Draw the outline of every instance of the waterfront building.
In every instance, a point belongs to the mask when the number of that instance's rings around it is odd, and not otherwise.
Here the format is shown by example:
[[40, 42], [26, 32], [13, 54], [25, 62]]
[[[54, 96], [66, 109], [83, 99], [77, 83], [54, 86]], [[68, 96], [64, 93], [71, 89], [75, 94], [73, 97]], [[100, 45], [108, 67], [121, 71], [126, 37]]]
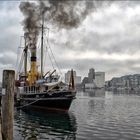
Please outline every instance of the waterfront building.
[[82, 85], [86, 85], [84, 84], [88, 83], [88, 77], [84, 77], [82, 81]]
[[92, 68], [89, 69], [88, 78], [88, 82], [91, 83], [94, 81], [95, 77], [95, 70]]
[[101, 88], [105, 86], [105, 72], [95, 72], [95, 81], [96, 87]]
[[92, 83], [86, 83], [85, 85], [85, 89], [93, 89], [98, 88], [94, 80]]
[[113, 89], [114, 88], [120, 88], [125, 89], [123, 88], [128, 89], [135, 89], [140, 88], [140, 74], [136, 74], [132, 75], [128, 75], [120, 77], [114, 78], [112, 78], [109, 82], [110, 84], [106, 86]]
[[81, 84], [81, 76], [76, 76], [76, 84]]
[[[77, 76], [76, 73], [76, 71], [73, 71], [74, 78], [75, 84], [80, 84], [81, 82], [81, 76]], [[65, 73], [65, 83], [69, 84], [71, 73], [71, 71], [67, 71], [69, 72]]]
[[99, 88], [103, 88], [105, 85], [105, 72], [94, 72], [96, 71], [92, 68], [90, 69], [89, 70], [88, 77], [86, 77], [84, 78], [82, 83], [85, 89], [90, 89]]
[[[70, 80], [71, 72], [70, 70], [66, 73], [65, 74], [65, 83], [69, 84]], [[74, 79], [75, 81], [76, 77], [76, 71], [73, 71]]]

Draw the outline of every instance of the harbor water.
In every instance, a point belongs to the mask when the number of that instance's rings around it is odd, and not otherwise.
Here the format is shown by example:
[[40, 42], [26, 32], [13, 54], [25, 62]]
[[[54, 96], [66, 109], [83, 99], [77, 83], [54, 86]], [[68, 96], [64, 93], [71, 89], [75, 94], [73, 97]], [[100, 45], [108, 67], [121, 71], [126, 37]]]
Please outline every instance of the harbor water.
[[95, 90], [97, 91], [79, 92], [77, 93], [77, 97], [72, 103], [70, 109], [68, 113], [58, 112], [46, 111], [48, 112], [32, 111], [28, 112], [20, 110], [15, 110], [14, 131], [14, 140], [139, 140], [140, 138], [140, 93], [135, 94], [130, 92], [106, 92], [103, 90]]

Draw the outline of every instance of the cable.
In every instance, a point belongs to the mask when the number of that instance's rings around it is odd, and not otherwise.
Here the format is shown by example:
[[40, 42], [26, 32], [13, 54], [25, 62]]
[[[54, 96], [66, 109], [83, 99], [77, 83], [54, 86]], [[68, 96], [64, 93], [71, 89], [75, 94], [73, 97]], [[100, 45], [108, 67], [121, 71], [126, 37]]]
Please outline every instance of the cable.
[[23, 61], [24, 53], [25, 52], [23, 52], [20, 60], [18, 72], [21, 71]]
[[51, 62], [53, 69], [55, 69], [54, 64], [53, 66], [53, 62], [49, 53], [49, 51], [47, 51], [47, 45], [45, 41], [44, 43], [46, 46], [46, 50], [48, 53], [49, 58]]
[[49, 42], [49, 38], [48, 40], [49, 36], [49, 28], [48, 31], [48, 38], [46, 34], [45, 33], [48, 45], [49, 48], [53, 58], [58, 69], [61, 75], [62, 75], [62, 73], [59, 66], [58, 65], [55, 58], [51, 48]]
[[40, 98], [28, 104], [21, 106], [15, 108], [19, 109], [18, 108], [20, 109], [24, 107], [28, 106], [42, 99]]

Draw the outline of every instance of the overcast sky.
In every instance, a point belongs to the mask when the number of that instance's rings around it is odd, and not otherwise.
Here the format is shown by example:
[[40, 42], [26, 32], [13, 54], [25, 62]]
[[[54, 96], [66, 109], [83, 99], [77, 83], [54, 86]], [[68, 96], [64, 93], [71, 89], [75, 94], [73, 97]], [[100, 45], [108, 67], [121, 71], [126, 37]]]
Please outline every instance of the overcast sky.
[[[83, 22], [76, 28], [69, 30], [58, 30], [46, 24], [50, 29], [49, 39], [50, 45], [52, 49], [57, 62], [63, 73], [72, 68], [77, 71], [77, 75], [86, 76], [88, 72], [89, 68], [93, 68], [97, 71], [104, 71], [106, 74], [106, 80], [110, 80], [112, 77], [123, 76], [123, 75], [140, 73], [140, 1], [115, 1], [110, 3], [106, 2], [95, 3], [95, 10], [89, 14]], [[16, 68], [17, 57], [17, 53], [19, 52], [20, 39], [23, 34], [22, 28], [23, 28], [22, 24], [23, 16], [18, 7], [20, 2], [16, 1], [9, 1], [5, 2], [0, 2], [0, 75], [2, 75], [2, 69], [12, 69]], [[51, 68], [50, 63], [46, 61], [46, 69], [50, 70]], [[46, 57], [47, 61], [49, 59]]]

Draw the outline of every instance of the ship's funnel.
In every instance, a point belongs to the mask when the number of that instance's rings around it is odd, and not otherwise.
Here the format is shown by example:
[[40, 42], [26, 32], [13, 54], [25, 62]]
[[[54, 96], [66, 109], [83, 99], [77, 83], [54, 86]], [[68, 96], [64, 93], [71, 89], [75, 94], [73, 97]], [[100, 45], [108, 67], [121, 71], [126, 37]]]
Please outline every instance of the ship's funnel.
[[32, 45], [30, 48], [31, 55], [30, 62], [31, 60], [30, 64], [31, 62], [30, 70], [28, 74], [28, 78], [29, 84], [30, 86], [34, 84], [35, 84], [35, 83], [37, 79], [38, 74], [37, 70], [37, 66], [36, 59], [37, 61], [36, 54], [36, 46]]

